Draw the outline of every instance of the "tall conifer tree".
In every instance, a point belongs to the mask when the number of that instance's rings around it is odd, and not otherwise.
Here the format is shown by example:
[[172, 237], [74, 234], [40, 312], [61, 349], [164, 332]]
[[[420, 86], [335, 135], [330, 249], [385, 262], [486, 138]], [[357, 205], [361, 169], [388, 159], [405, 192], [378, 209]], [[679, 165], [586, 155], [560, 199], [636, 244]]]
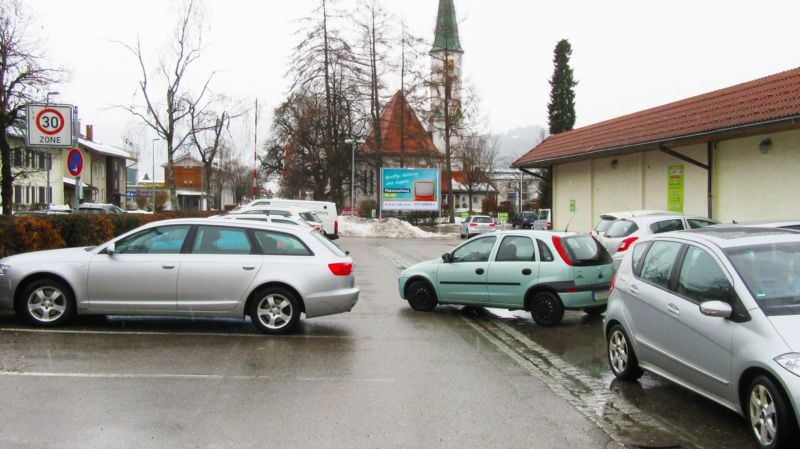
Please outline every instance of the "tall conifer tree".
[[573, 71], [569, 64], [572, 49], [568, 40], [563, 39], [557, 43], [554, 52], [554, 71], [550, 82], [551, 88], [550, 101], [548, 108], [549, 131], [551, 135], [556, 134], [573, 129], [576, 118], [575, 109], [575, 94], [573, 89], [577, 84], [573, 77]]

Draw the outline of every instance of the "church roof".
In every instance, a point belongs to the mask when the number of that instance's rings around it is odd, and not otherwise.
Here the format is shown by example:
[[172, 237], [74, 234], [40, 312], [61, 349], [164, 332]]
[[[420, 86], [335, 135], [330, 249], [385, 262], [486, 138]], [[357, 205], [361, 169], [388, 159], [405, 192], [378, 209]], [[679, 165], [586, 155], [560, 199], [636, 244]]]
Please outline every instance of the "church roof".
[[457, 19], [453, 0], [440, 0], [439, 5], [435, 35], [433, 46], [430, 52], [442, 51], [446, 50], [456, 52], [463, 53], [460, 43], [458, 29]]
[[380, 118], [381, 148], [377, 150], [374, 129], [366, 139], [366, 147], [372, 152], [376, 152], [385, 155], [400, 155], [402, 151], [403, 156], [440, 156], [433, 142], [431, 136], [423, 126], [415, 113], [407, 101], [402, 91], [398, 91], [392, 98], [384, 110]]

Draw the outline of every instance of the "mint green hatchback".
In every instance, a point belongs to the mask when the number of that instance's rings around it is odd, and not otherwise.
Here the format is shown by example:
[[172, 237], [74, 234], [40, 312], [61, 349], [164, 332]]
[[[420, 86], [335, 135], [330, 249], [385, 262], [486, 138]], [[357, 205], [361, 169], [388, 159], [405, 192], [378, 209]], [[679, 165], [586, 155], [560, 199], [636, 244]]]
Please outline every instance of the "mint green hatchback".
[[605, 309], [613, 270], [612, 259], [604, 247], [586, 233], [518, 230], [520, 231], [501, 231], [471, 239], [437, 259], [417, 264], [402, 271], [398, 281], [400, 295], [417, 311], [431, 311], [439, 304], [453, 304], [530, 311], [533, 321], [544, 326], [552, 326], [561, 322], [565, 310], [582, 310], [591, 315], [601, 314]]

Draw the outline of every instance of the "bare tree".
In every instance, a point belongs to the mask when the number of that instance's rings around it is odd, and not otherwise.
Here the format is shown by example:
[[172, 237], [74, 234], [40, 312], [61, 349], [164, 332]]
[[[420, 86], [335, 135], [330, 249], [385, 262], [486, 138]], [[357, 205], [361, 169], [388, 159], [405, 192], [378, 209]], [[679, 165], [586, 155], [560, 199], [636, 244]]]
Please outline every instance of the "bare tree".
[[27, 104], [43, 97], [49, 86], [62, 81], [65, 73], [59, 69], [45, 67], [44, 56], [40, 49], [42, 45], [33, 38], [36, 34], [29, 30], [31, 19], [20, 0], [2, 0], [0, 4], [0, 129], [0, 162], [2, 166], [0, 178], [3, 214], [10, 215], [13, 209], [13, 183], [15, 179], [28, 176], [29, 172], [23, 169], [12, 170], [12, 150], [8, 135], [15, 133], [22, 138], [24, 125], [24, 112]]
[[161, 138], [165, 141], [167, 149], [167, 161], [166, 178], [172, 207], [177, 208], [177, 200], [173, 164], [175, 154], [184, 147], [193, 134], [188, 120], [191, 110], [204, 111], [209, 103], [209, 85], [214, 74], [210, 74], [202, 85], [197, 95], [192, 95], [191, 89], [186, 86], [187, 71], [202, 54], [202, 46], [201, 31], [204, 17], [196, 0], [189, 0], [183, 6], [175, 32], [165, 58], [161, 59], [156, 68], [155, 85], [151, 81], [140, 39], [135, 45], [121, 44], [136, 57], [142, 75], [134, 97], [140, 94], [145, 102], [143, 107], [132, 105], [119, 107], [138, 117]]
[[193, 102], [186, 102], [189, 113], [191, 138], [190, 142], [199, 155], [204, 168], [204, 187], [206, 195], [206, 210], [211, 210], [212, 204], [212, 181], [215, 159], [224, 147], [229, 146], [230, 132], [230, 125], [232, 120], [242, 115], [241, 108], [237, 106], [225, 107], [229, 104], [222, 97], [214, 104], [221, 107], [216, 110], [198, 110]]
[[473, 207], [473, 196], [482, 189], [487, 196], [492, 187], [490, 176], [496, 164], [499, 144], [499, 136], [470, 134], [461, 137], [456, 147], [456, 154], [461, 163], [464, 185], [467, 190], [470, 211]]

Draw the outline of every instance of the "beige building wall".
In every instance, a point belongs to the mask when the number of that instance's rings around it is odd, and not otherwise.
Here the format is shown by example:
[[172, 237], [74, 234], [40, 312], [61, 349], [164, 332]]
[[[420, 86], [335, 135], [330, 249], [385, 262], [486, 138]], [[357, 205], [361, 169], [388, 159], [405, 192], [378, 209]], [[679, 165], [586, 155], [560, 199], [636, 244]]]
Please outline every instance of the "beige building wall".
[[[658, 151], [650, 151], [640, 153], [599, 158], [588, 161], [561, 164], [554, 167], [554, 229], [563, 231], [569, 222], [569, 229], [584, 232], [590, 231], [602, 213], [640, 209], [667, 210], [668, 167], [672, 165], [684, 165], [684, 214], [707, 216], [707, 170]], [[671, 148], [702, 163], [707, 163], [707, 147], [703, 144]], [[575, 213], [569, 211], [573, 199], [575, 203]]]
[[[723, 222], [790, 218], [795, 219], [800, 218], [800, 203], [797, 199], [797, 192], [800, 192], [800, 129], [719, 142], [714, 153], [715, 176], [714, 185], [716, 193], [715, 204], [716, 218]], [[771, 148], [764, 153], [759, 148], [760, 143], [767, 139], [771, 141]]]
[[[569, 225], [570, 230], [587, 230], [591, 228], [592, 181], [591, 177], [592, 165], [591, 160], [557, 165], [553, 167], [553, 177], [555, 181], [553, 187], [553, 230], [563, 230]], [[570, 212], [570, 207], [573, 200], [575, 201], [575, 213]]]

